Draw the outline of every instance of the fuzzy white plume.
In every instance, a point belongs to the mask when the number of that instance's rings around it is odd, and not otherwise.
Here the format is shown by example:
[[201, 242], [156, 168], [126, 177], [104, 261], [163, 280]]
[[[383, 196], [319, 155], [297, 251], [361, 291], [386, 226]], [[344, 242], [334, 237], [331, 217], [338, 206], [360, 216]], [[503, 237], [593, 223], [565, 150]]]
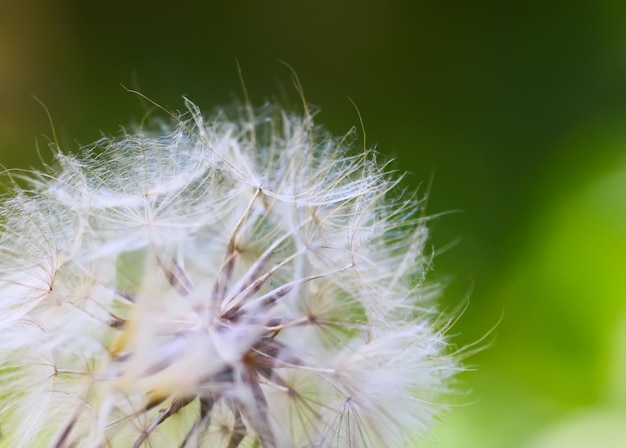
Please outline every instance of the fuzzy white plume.
[[272, 105], [250, 113], [245, 107], [206, 118], [189, 102], [189, 112], [151, 132], [145, 129], [114, 139], [102, 139], [75, 155], [57, 154], [57, 169], [28, 176], [29, 187], [18, 188], [3, 202], [0, 237], [0, 447], [285, 447], [398, 447], [407, 445], [428, 426], [442, 406], [434, 404], [458, 366], [448, 350], [431, 301], [432, 289], [423, 283], [429, 260], [422, 253], [427, 234], [418, 201], [397, 192], [397, 183], [376, 160], [374, 151], [352, 153], [353, 133], [337, 139], [313, 124], [310, 116], [291, 115]]

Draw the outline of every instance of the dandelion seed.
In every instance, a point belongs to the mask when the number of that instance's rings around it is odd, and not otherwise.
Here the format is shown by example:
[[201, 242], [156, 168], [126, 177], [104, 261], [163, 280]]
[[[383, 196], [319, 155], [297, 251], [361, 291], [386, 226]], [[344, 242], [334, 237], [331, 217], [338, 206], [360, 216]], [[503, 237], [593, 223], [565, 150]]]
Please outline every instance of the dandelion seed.
[[79, 156], [56, 153], [56, 169], [27, 176], [28, 187], [18, 187], [0, 208], [0, 416], [3, 447], [231, 447], [404, 447], [425, 430], [443, 406], [435, 403], [458, 367], [448, 350], [424, 281], [428, 260], [422, 255], [426, 232], [419, 201], [397, 194], [397, 184], [369, 151], [352, 154], [353, 132], [337, 140], [312, 123], [311, 116], [299, 117], [269, 105], [250, 114], [250, 109], [219, 113], [206, 120], [189, 101], [188, 112], [152, 132], [144, 129], [83, 148]]

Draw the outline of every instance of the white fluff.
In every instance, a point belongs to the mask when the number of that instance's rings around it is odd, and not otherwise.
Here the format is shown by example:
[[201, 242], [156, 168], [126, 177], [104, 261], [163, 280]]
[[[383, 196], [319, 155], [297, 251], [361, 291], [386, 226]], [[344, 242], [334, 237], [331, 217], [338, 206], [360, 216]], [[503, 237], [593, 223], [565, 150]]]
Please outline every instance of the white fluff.
[[204, 119], [193, 104], [187, 103], [189, 112], [151, 132], [143, 129], [116, 139], [103, 139], [81, 150], [79, 157], [58, 153], [56, 170], [30, 175], [30, 189], [16, 188], [14, 196], [4, 201], [0, 223], [0, 446], [5, 447], [323, 447], [402, 447], [416, 440], [443, 406], [435, 403], [458, 366], [448, 350], [431, 303], [424, 298], [433, 291], [423, 284], [428, 259], [422, 255], [427, 234], [418, 201], [398, 193], [397, 183], [375, 159], [375, 152], [352, 153], [353, 133], [337, 139], [312, 124], [311, 116], [293, 116], [272, 105], [256, 111], [251, 119], [245, 107]]

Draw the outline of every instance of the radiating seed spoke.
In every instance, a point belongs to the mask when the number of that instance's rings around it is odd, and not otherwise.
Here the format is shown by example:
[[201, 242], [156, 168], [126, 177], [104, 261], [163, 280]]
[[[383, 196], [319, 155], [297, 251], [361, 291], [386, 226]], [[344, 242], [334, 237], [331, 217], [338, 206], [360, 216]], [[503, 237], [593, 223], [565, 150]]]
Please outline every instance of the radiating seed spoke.
[[[198, 417], [179, 446], [179, 448], [185, 448], [191, 441], [192, 437], [197, 436], [204, 430], [205, 430], [210, 426], [211, 420], [210, 412], [213, 408], [215, 402], [214, 398], [200, 398], [200, 408]], [[192, 444], [188, 447], [192, 448]]]
[[175, 291], [182, 296], [187, 296], [193, 289], [193, 284], [188, 276], [183, 269], [174, 258], [171, 258], [167, 264], [157, 255], [156, 257], [158, 265], [164, 273], [168, 282]]
[[154, 430], [163, 422], [172, 415], [176, 413], [186, 406], [196, 398], [194, 397], [186, 397], [184, 398], [175, 398], [170, 405], [159, 413], [134, 441], [130, 448], [139, 448], [147, 439]]
[[228, 448], [237, 448], [244, 438], [247, 431], [240, 412], [237, 408], [233, 407], [234, 420], [235, 418], [232, 433], [228, 443]]
[[257, 188], [254, 194], [232, 232], [228, 242], [223, 262], [217, 275], [212, 294], [212, 305], [218, 305], [223, 301], [226, 295], [231, 278], [237, 253], [236, 250], [236, 241], [254, 203], [260, 193], [260, 189]]
[[72, 418], [72, 419], [65, 427], [59, 436], [58, 440], [52, 445], [52, 448], [61, 448], [65, 445], [74, 426], [78, 418], [78, 414]]

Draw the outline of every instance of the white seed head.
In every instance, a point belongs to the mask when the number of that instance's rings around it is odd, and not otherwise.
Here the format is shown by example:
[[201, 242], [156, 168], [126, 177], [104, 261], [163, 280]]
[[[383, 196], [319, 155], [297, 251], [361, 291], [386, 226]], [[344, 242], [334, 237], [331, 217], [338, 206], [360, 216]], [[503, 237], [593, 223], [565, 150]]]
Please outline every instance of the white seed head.
[[442, 406], [434, 403], [447, 389], [447, 380], [457, 369], [430, 301], [433, 289], [423, 282], [429, 259], [422, 254], [427, 234], [419, 201], [405, 196], [371, 150], [353, 154], [354, 133], [335, 139], [305, 116], [301, 118], [270, 105], [253, 112], [244, 106], [206, 118], [188, 101], [188, 112], [149, 131], [144, 128], [116, 139], [105, 138], [81, 150], [79, 156], [56, 153], [56, 169], [31, 174], [0, 207], [0, 447], [240, 447], [405, 447], [425, 430]]

